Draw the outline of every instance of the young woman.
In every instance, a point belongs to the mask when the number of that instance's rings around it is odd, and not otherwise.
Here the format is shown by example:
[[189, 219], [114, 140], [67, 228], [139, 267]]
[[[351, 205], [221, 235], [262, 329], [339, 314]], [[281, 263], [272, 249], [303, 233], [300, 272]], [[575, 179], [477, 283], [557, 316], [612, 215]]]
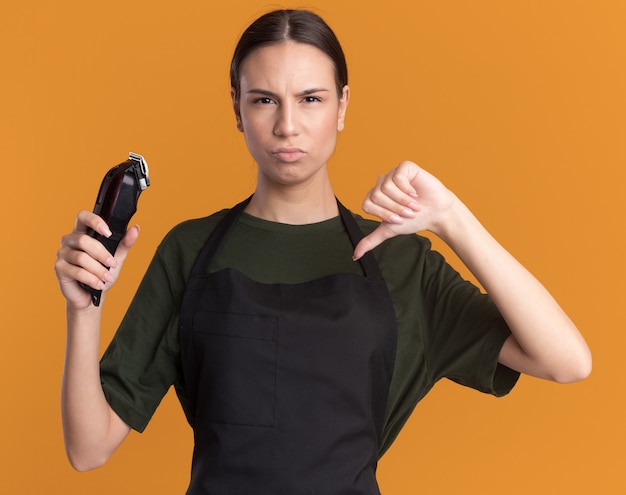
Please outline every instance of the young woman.
[[[195, 444], [189, 494], [245, 493], [268, 494], [379, 494], [375, 475], [377, 460], [391, 443], [417, 403], [443, 376], [492, 395], [505, 395], [514, 385], [520, 372], [560, 382], [580, 381], [590, 373], [590, 352], [575, 326], [545, 289], [496, 242], [457, 197], [438, 180], [412, 162], [404, 162], [380, 179], [364, 200], [364, 210], [382, 219], [376, 223], [351, 214], [335, 199], [326, 166], [343, 125], [350, 98], [345, 60], [337, 39], [323, 20], [311, 12], [283, 10], [263, 15], [246, 30], [236, 48], [231, 67], [232, 99], [236, 122], [259, 169], [255, 193], [236, 207], [178, 225], [163, 240], [113, 341], [99, 363], [99, 330], [103, 304], [96, 308], [78, 282], [106, 291], [112, 286], [139, 231], [131, 226], [114, 257], [84, 232], [89, 227], [105, 235], [111, 234], [102, 219], [86, 210], [79, 213], [74, 231], [63, 238], [55, 268], [67, 305], [67, 349], [62, 398], [65, 439], [69, 459], [74, 467], [83, 471], [104, 464], [132, 428], [142, 432], [169, 386], [174, 385], [194, 434]], [[488, 296], [458, 276], [417, 232], [427, 230], [441, 237], [458, 255], [485, 288]]]

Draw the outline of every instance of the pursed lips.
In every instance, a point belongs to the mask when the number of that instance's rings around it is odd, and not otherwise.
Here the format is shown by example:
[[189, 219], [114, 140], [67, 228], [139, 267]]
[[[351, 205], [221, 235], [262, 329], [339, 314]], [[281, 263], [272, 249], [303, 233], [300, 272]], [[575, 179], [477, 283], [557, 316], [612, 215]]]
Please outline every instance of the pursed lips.
[[272, 150], [272, 154], [280, 160], [284, 162], [291, 163], [299, 160], [305, 155], [304, 151], [298, 148], [289, 147], [287, 148], [280, 148], [273, 151]]

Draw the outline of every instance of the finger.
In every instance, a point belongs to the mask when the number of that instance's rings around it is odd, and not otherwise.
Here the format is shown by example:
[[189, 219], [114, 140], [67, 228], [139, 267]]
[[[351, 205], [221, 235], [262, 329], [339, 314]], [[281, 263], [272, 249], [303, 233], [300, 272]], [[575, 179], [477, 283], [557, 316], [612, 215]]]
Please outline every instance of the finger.
[[115, 259], [108, 259], [108, 258], [112, 258], [106, 249], [108, 260], [111, 264], [106, 264], [94, 257], [86, 251], [74, 249], [66, 247], [62, 247], [59, 251], [58, 257], [69, 265], [78, 267], [96, 276], [100, 279], [112, 282], [109, 277], [111, 265], [116, 265]]
[[74, 231], [78, 233], [86, 233], [89, 227], [96, 232], [108, 238], [112, 235], [112, 233], [105, 221], [99, 216], [91, 211], [83, 210], [77, 215]]
[[77, 251], [72, 251], [69, 253], [61, 254], [58, 259], [55, 265], [55, 269], [60, 282], [62, 283], [71, 282], [80, 282], [95, 289], [101, 290], [105, 288], [107, 283], [110, 284], [114, 281], [113, 275], [103, 266], [85, 253]]
[[361, 239], [355, 248], [353, 255], [353, 260], [356, 261], [360, 259], [363, 255], [372, 250], [386, 240], [394, 236], [394, 234], [387, 225], [381, 223], [373, 232]]
[[413, 212], [418, 209], [418, 205], [416, 201], [417, 195], [409, 179], [401, 174], [395, 169], [385, 176], [381, 176], [378, 180], [375, 188], [371, 190], [366, 199], [373, 204], [389, 210], [401, 216], [411, 216]]
[[74, 233], [64, 237], [62, 240], [62, 246], [68, 249], [85, 253], [99, 263], [111, 268], [117, 267], [117, 262], [115, 259], [100, 241], [88, 235], [79, 233]]
[[406, 218], [410, 218], [414, 213], [401, 210], [397, 213], [394, 210], [395, 203], [390, 203], [387, 207], [383, 207], [376, 204], [368, 199], [366, 199], [363, 203], [362, 207], [365, 212], [376, 217], [380, 218], [383, 222], [391, 224], [401, 224]]
[[404, 199], [409, 201], [417, 197], [418, 194], [413, 183], [414, 180], [421, 171], [420, 167], [413, 162], [408, 161], [404, 161], [396, 168], [393, 177], [394, 182], [398, 188], [400, 190], [405, 194]]
[[413, 218], [420, 207], [415, 201], [409, 201], [408, 206], [390, 196], [390, 194], [383, 191], [378, 187], [369, 192], [362, 205], [363, 210], [368, 213], [376, 216], [389, 223], [400, 223], [402, 218]]
[[379, 178], [377, 185], [376, 190], [397, 203], [406, 204], [410, 203], [414, 199], [415, 193], [413, 186], [410, 183], [403, 175], [399, 169], [392, 169], [387, 175]]
[[389, 188], [388, 192], [399, 202], [407, 204], [416, 198], [418, 194], [412, 180], [420, 173], [420, 169], [414, 162], [404, 161], [400, 165], [389, 172], [386, 177], [387, 179], [383, 186]]

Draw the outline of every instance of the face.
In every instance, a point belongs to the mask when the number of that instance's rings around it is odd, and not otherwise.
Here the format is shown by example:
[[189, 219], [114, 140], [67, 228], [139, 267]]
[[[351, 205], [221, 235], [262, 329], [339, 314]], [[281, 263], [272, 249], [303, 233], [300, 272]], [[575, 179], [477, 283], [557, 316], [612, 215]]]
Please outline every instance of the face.
[[233, 91], [233, 102], [239, 130], [243, 131], [248, 148], [259, 168], [259, 181], [273, 184], [292, 185], [327, 177], [326, 165], [335, 148], [338, 131], [343, 129], [345, 113], [349, 99], [349, 88], [345, 86], [341, 99], [337, 93], [333, 61], [317, 48], [311, 45], [288, 41], [259, 48], [252, 52], [244, 61], [241, 68], [239, 99], [235, 99]]

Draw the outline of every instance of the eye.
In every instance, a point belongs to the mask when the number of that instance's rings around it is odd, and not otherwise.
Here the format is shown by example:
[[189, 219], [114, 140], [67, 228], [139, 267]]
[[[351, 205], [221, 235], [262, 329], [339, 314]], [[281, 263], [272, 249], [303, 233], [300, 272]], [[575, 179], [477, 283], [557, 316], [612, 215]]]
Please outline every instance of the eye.
[[260, 97], [254, 100], [254, 102], [255, 104], [266, 105], [274, 103], [274, 101], [272, 98], [268, 97]]
[[322, 101], [320, 97], [310, 95], [304, 97], [303, 100], [306, 103], [311, 103], [320, 102]]

